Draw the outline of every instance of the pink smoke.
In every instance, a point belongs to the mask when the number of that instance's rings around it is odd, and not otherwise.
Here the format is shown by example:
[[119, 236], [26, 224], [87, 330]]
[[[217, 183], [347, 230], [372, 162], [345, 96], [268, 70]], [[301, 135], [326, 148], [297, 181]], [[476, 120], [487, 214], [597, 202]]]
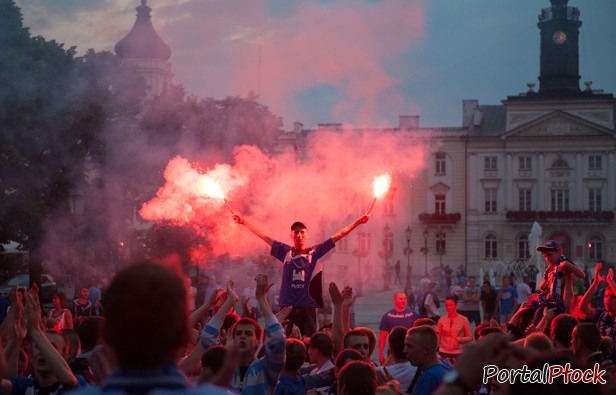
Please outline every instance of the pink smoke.
[[[290, 224], [299, 219], [313, 232], [313, 239], [330, 236], [341, 227], [363, 214], [373, 199], [372, 185], [374, 177], [389, 171], [393, 174], [392, 189], [406, 189], [410, 182], [425, 165], [428, 146], [410, 142], [409, 133], [392, 131], [321, 131], [310, 133], [306, 149], [307, 160], [300, 161], [295, 151], [288, 151], [269, 157], [254, 146], [240, 146], [235, 148], [232, 164], [217, 164], [210, 169], [196, 170], [198, 166], [179, 156], [170, 161], [165, 172], [165, 183], [151, 200], [144, 204], [139, 213], [145, 220], [156, 221], [167, 220], [179, 225], [192, 225], [199, 229], [207, 229], [207, 237], [213, 248], [207, 252], [211, 257], [223, 254], [246, 254], [265, 249], [266, 245], [242, 226], [235, 224], [223, 200], [200, 195], [200, 178], [206, 174], [219, 182], [226, 197], [235, 210], [275, 239], [288, 242]], [[201, 251], [194, 256], [201, 256], [207, 251]], [[372, 215], [378, 215], [378, 210], [374, 210]]]

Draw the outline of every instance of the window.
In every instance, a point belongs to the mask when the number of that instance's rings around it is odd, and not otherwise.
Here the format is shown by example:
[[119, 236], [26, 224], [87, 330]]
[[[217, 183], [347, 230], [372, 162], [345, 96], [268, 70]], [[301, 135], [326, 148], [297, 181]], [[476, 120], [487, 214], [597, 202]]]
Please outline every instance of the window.
[[495, 213], [497, 210], [497, 189], [493, 188], [488, 188], [490, 189], [485, 189], [485, 212], [488, 213]]
[[532, 168], [532, 158], [529, 156], [522, 156], [520, 157], [519, 158], [519, 170], [531, 170]]
[[489, 156], [484, 158], [484, 170], [487, 171], [496, 171], [497, 169], [497, 157], [495, 156]]
[[443, 232], [437, 232], [436, 237], [435, 250], [437, 254], [442, 255], [446, 253], [446, 234]]
[[589, 238], [588, 246], [589, 248], [589, 260], [599, 261], [603, 259], [603, 243], [601, 237], [594, 235]]
[[383, 204], [383, 214], [387, 216], [393, 216], [394, 214], [394, 203], [393, 194], [391, 193], [387, 193], [384, 200]]
[[597, 155], [590, 155], [589, 158], [589, 162], [588, 166], [589, 170], [599, 170], [603, 167], [602, 166], [601, 156]]
[[358, 235], [358, 253], [362, 253], [367, 252], [371, 250], [371, 234], [369, 233], [359, 232]]
[[445, 214], [446, 212], [446, 198], [445, 194], [435, 194], [435, 213], [438, 214]]
[[525, 260], [530, 258], [528, 235], [522, 235], [518, 237], [517, 248], [517, 258], [520, 259]]
[[597, 211], [597, 212], [602, 210], [602, 202], [601, 189], [599, 188], [590, 188], [589, 191], [589, 210], [592, 211]]
[[393, 232], [391, 232], [391, 229], [388, 224], [386, 224], [384, 229], [383, 236], [383, 252], [385, 253], [386, 257], [389, 257], [393, 254], [394, 248]]
[[522, 211], [531, 211], [532, 208], [531, 203], [531, 190], [529, 189], [520, 189], [519, 192], [519, 210]]
[[564, 169], [568, 169], [569, 167], [569, 166], [565, 160], [561, 158], [557, 158], [553, 163], [552, 166], [554, 168]]
[[348, 238], [341, 238], [336, 244], [336, 250], [341, 253], [348, 253]]
[[551, 192], [551, 211], [569, 211], [569, 191], [566, 189], [552, 189]]
[[498, 247], [497, 240], [496, 236], [492, 235], [488, 235], [485, 239], [484, 245], [485, 247], [484, 258], [488, 260], [496, 259], [498, 257], [497, 248]]
[[439, 153], [441, 152], [435, 154], [435, 164], [436, 174], [439, 175], [445, 175], [446, 173], [446, 157], [445, 153]]

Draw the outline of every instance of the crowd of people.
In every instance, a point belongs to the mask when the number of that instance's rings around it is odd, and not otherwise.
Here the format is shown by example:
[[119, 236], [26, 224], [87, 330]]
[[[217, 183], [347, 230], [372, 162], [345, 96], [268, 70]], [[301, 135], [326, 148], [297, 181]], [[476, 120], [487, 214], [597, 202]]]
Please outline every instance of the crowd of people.
[[[480, 286], [475, 276], [460, 276], [448, 291], [437, 292], [433, 281], [421, 281], [418, 291], [408, 290], [393, 293], [392, 309], [386, 307], [377, 332], [367, 327], [355, 327], [350, 318], [356, 298], [351, 288], [330, 283], [327, 292], [332, 304], [331, 322], [311, 331], [315, 323], [311, 312], [294, 313], [293, 303], [272, 306], [270, 277], [257, 273], [252, 286], [236, 290], [233, 281], [200, 294], [195, 304], [189, 281], [174, 266], [150, 262], [132, 264], [116, 275], [94, 303], [89, 299], [90, 287], [82, 287], [70, 304], [61, 293], [53, 298], [53, 308], [44, 312], [40, 305], [37, 287], [13, 290], [9, 296], [10, 307], [0, 326], [0, 394], [97, 394], [106, 393], [129, 394], [164, 393], [231, 394], [470, 394], [560, 393], [616, 394], [616, 285], [613, 272], [597, 265], [584, 293], [575, 297], [573, 279], [587, 274], [563, 256], [558, 242], [551, 240], [538, 247], [546, 262], [546, 271], [535, 293], [526, 277], [514, 287], [506, 275], [497, 289], [486, 278]], [[281, 260], [310, 256], [324, 252], [289, 249], [270, 239], [265, 239]], [[540, 376], [524, 376], [523, 372], [559, 372], [550, 384]], [[302, 223], [291, 226], [294, 237], [303, 242], [308, 234]], [[294, 266], [283, 288], [300, 281], [299, 266]], [[366, 219], [359, 219], [336, 235], [342, 237]]]

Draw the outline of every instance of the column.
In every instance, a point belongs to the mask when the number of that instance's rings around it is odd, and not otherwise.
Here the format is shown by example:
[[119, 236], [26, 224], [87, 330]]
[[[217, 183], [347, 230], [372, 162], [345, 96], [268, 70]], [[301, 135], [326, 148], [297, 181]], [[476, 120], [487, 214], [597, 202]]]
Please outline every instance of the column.
[[544, 204], [545, 204], [544, 200], [545, 186], [545, 171], [544, 158], [544, 154], [539, 154], [538, 158], [537, 173], [537, 181], [536, 206], [535, 210], [541, 211], [545, 209]]
[[582, 155], [578, 151], [575, 158], [575, 183], [574, 187], [575, 195], [575, 201], [572, 206], [572, 210], [583, 210], [583, 196], [584, 188], [582, 174]]
[[469, 210], [477, 210], [477, 189], [479, 188], [478, 173], [477, 165], [478, 159], [476, 154], [470, 154], [469, 166], [468, 177], [468, 202]]
[[511, 153], [507, 153], [505, 163], [505, 179], [504, 186], [505, 193], [504, 210], [510, 210], [512, 206], [514, 186], [513, 185], [513, 174], [512, 157]]
[[607, 197], [606, 202], [608, 203], [604, 209], [607, 210], [615, 210], [616, 208], [614, 201], [616, 194], [616, 189], [615, 191], [616, 184], [614, 179], [615, 177], [615, 169], [614, 152], [609, 152], [608, 156], [607, 171]]

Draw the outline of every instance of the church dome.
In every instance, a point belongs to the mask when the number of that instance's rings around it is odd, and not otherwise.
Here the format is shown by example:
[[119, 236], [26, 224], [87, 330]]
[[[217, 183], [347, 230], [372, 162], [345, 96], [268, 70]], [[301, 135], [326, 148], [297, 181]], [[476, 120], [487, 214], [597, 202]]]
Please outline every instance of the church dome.
[[141, 5], [136, 8], [137, 12], [137, 17], [134, 26], [128, 34], [115, 45], [115, 51], [118, 56], [123, 59], [151, 59], [168, 60], [171, 55], [171, 49], [158, 35], [155, 30], [152, 23], [150, 14], [151, 8], [147, 6], [147, 0], [141, 0]]

